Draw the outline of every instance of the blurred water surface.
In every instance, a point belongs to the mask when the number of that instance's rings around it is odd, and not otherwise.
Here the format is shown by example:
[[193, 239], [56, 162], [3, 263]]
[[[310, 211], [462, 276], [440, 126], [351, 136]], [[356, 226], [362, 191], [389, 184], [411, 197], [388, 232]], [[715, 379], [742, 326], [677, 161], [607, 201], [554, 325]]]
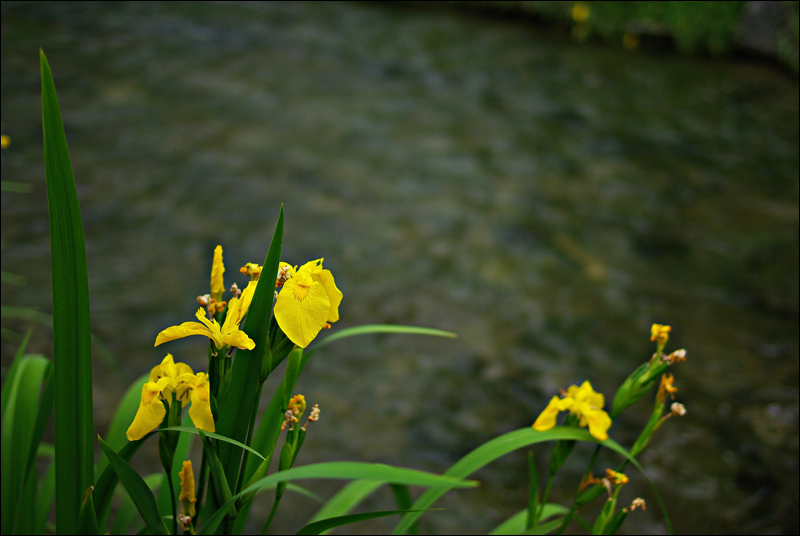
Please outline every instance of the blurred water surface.
[[[648, 330], [653, 321], [674, 326], [668, 349], [688, 348], [688, 361], [672, 370], [688, 415], [662, 427], [641, 460], [664, 497], [677, 532], [793, 533], [798, 527], [798, 81], [760, 65], [636, 53], [573, 44], [558, 34], [512, 22], [374, 4], [2, 3], [2, 130], [13, 142], [2, 154], [2, 179], [33, 183], [32, 194], [2, 193], [3, 270], [26, 276], [26, 287], [3, 286], [3, 304], [50, 309], [49, 236], [42, 160], [38, 48], [43, 46], [55, 76], [84, 218], [94, 330], [122, 363], [123, 373], [95, 361], [96, 432], [102, 433], [129, 382], [159, 362], [168, 351], [202, 371], [206, 345], [196, 337], [152, 348], [158, 330], [193, 318], [196, 296], [207, 292], [213, 247], [224, 245], [227, 283], [246, 281], [236, 270], [249, 261], [263, 262], [281, 202], [287, 211], [283, 259], [297, 265], [323, 256], [345, 296], [336, 329], [366, 323], [401, 323], [457, 331], [456, 341], [399, 336], [350, 339], [317, 353], [298, 389], [322, 408], [322, 420], [311, 428], [298, 464], [329, 460], [376, 461], [441, 472], [471, 449], [504, 432], [530, 425], [556, 390], [588, 380], [610, 400], [623, 378], [653, 352]], [[526, 503], [525, 454], [519, 451], [478, 472], [481, 488], [451, 493], [423, 518], [422, 532], [486, 532]], [[295, 531], [317, 507], [307, 498], [286, 495], [275, 531]], [[651, 411], [649, 397], [615, 421], [611, 436], [629, 446]], [[579, 445], [552, 492], [554, 501], [570, 498], [591, 448]], [[654, 500], [646, 513], [630, 515], [623, 532], [664, 532]], [[623, 500], [652, 496], [641, 478], [634, 474]], [[350, 527], [354, 531], [389, 531], [397, 520], [385, 519]], [[52, 355], [47, 329], [38, 327], [33, 350]], [[141, 449], [150, 470], [158, 470], [156, 442]], [[367, 502], [370, 509], [392, 509], [386, 490]], [[330, 495], [341, 483], [322, 481], [312, 489]], [[3, 365], [7, 367], [16, 345], [3, 341]], [[615, 466], [619, 460], [605, 453], [598, 467]], [[3, 326], [23, 332], [27, 324], [4, 320]], [[537, 449], [543, 471], [550, 450]], [[260, 499], [265, 517], [271, 496]]]

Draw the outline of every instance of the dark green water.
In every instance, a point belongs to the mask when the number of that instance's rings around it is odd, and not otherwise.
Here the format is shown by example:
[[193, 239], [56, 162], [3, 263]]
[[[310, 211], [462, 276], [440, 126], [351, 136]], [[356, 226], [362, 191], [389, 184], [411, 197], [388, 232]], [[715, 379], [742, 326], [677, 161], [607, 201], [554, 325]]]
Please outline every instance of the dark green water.
[[[43, 46], [56, 79], [84, 219], [94, 331], [121, 361], [125, 378], [97, 358], [94, 397], [98, 433], [102, 433], [129, 381], [158, 364], [167, 351], [202, 371], [206, 346], [198, 337], [152, 348], [159, 330], [193, 318], [196, 295], [206, 293], [213, 247], [223, 244], [229, 285], [244, 262], [263, 261], [281, 202], [286, 205], [284, 260], [297, 265], [323, 256], [344, 295], [338, 328], [374, 322], [419, 325], [456, 331], [456, 341], [398, 336], [349, 339], [318, 353], [298, 386], [309, 402], [321, 404], [323, 419], [311, 428], [298, 464], [327, 460], [375, 461], [442, 472], [471, 449], [504, 432], [530, 425], [556, 390], [587, 379], [609, 399], [626, 375], [653, 352], [648, 330], [653, 321], [673, 325], [669, 349], [686, 347], [689, 361], [672, 369], [688, 416], [665, 423], [640, 459], [662, 494], [678, 533], [792, 533], [798, 530], [798, 81], [763, 66], [576, 46], [560, 35], [512, 22], [373, 5], [239, 4], [26, 4], [2, 3], [2, 130], [13, 142], [2, 154], [2, 179], [32, 183], [32, 194], [2, 193], [2, 270], [26, 276], [26, 287], [2, 286], [2, 304], [50, 308], [49, 238], [42, 154], [38, 48]], [[452, 492], [423, 518], [423, 533], [486, 532], [526, 504], [525, 453], [517, 452], [478, 472], [479, 490]], [[665, 531], [652, 494], [634, 473], [623, 501], [642, 495], [651, 507], [628, 517], [623, 533]], [[286, 495], [275, 531], [294, 531], [317, 509], [310, 499]], [[650, 413], [644, 400], [614, 422], [611, 437], [629, 447]], [[592, 449], [579, 445], [553, 490], [553, 499], [567, 502]], [[397, 521], [389, 519], [353, 526], [353, 530], [389, 532]], [[155, 442], [143, 449], [143, 472], [158, 470]], [[38, 327], [33, 351], [51, 353], [48, 330]], [[368, 503], [371, 510], [394, 507], [386, 489]], [[328, 496], [341, 484], [321, 481], [309, 487]], [[16, 346], [3, 341], [3, 366], [7, 366]], [[24, 331], [26, 323], [4, 319], [2, 327]], [[615, 466], [619, 459], [606, 454], [599, 466]], [[548, 448], [536, 450], [544, 470]]]

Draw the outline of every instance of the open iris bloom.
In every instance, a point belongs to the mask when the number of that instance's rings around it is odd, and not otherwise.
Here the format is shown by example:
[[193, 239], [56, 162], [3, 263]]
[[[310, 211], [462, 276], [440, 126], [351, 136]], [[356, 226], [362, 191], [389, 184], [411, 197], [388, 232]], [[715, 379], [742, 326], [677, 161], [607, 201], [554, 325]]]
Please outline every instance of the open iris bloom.
[[198, 309], [196, 316], [200, 322], [185, 322], [178, 326], [173, 326], [164, 330], [158, 334], [154, 346], [173, 340], [193, 335], [199, 335], [207, 337], [212, 340], [218, 351], [222, 352], [231, 347], [252, 350], [256, 344], [238, 327], [245, 313], [241, 309], [242, 302], [237, 298], [233, 298], [228, 302], [227, 315], [222, 326], [214, 319], [208, 319], [203, 308]]
[[339, 318], [338, 309], [343, 296], [340, 290], [336, 287], [334, 279], [330, 271], [322, 268], [323, 259], [307, 262], [298, 270], [285, 263], [281, 263], [277, 285], [282, 287], [275, 304], [274, 315], [281, 330], [296, 345], [304, 349], [324, 327], [328, 327], [330, 322], [336, 322]]
[[[255, 343], [244, 332], [239, 329], [239, 325], [247, 311], [255, 289], [255, 285], [248, 285], [241, 299], [234, 298], [228, 303], [222, 301], [222, 294], [224, 290], [223, 274], [225, 270], [222, 255], [222, 246], [216, 246], [212, 266], [210, 282], [211, 294], [207, 303], [203, 301], [209, 308], [209, 319], [202, 308], [197, 309], [196, 316], [200, 322], [185, 322], [178, 326], [173, 326], [164, 330], [158, 334], [154, 346], [173, 340], [193, 335], [207, 336], [213, 343], [218, 352], [223, 352], [232, 347], [251, 350], [255, 347]], [[222, 311], [227, 304], [227, 312], [222, 327], [214, 317], [214, 313]]]
[[604, 396], [600, 393], [595, 392], [592, 388], [589, 381], [585, 381], [580, 387], [574, 385], [569, 387], [564, 397], [554, 396], [532, 426], [536, 431], [545, 431], [555, 426], [557, 414], [562, 411], [568, 410], [575, 416], [580, 418], [580, 426], [584, 427], [588, 424], [591, 435], [601, 441], [608, 438], [607, 431], [612, 422], [608, 414], [602, 410], [604, 403]]
[[215, 432], [215, 426], [211, 410], [209, 393], [210, 387], [208, 376], [204, 373], [194, 374], [191, 368], [183, 363], [174, 363], [172, 355], [168, 353], [162, 363], [152, 369], [148, 381], [142, 388], [142, 395], [139, 408], [133, 422], [126, 433], [128, 440], [132, 441], [140, 439], [162, 423], [167, 410], [161, 400], [166, 400], [171, 407], [174, 395], [183, 408], [190, 403], [189, 415], [196, 427], [206, 431]]

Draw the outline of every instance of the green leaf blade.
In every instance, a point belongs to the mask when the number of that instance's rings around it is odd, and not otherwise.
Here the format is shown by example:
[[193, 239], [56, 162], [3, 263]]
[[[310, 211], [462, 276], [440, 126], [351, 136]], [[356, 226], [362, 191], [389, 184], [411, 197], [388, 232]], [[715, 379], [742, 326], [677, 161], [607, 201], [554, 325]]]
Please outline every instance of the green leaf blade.
[[[274, 284], [262, 284], [257, 286], [242, 329], [257, 343], [253, 350], [238, 350], [232, 365], [230, 389], [220, 404], [221, 412], [217, 428], [219, 434], [243, 444], [248, 430], [261, 373], [262, 359], [269, 345], [267, 334], [271, 315], [274, 291]], [[219, 459], [224, 468], [230, 489], [236, 490], [242, 451], [228, 442], [219, 443]], [[277, 273], [282, 245], [284, 218], [282, 205], [271, 243], [262, 270], [266, 281]]]
[[[593, 437], [588, 430], [569, 427], [558, 426], [543, 432], [536, 431], [531, 428], [525, 428], [507, 433], [483, 444], [465, 456], [443, 474], [463, 478], [504, 455], [517, 449], [541, 442], [563, 439], [599, 443], [621, 454], [642, 471], [641, 465], [634, 459], [617, 443], [610, 439], [601, 442]], [[411, 507], [415, 510], [424, 510], [446, 493], [447, 489], [429, 489], [424, 492]], [[393, 534], [404, 534], [423, 512], [416, 512], [404, 515], [399, 524], [394, 528]]]
[[114, 470], [133, 501], [151, 533], [156, 534], [169, 534], [167, 528], [159, 515], [154, 496], [146, 483], [126, 461], [118, 454], [113, 451], [103, 440], [99, 438], [100, 445], [109, 460], [110, 467]]
[[446, 490], [455, 487], [473, 487], [479, 484], [475, 481], [470, 481], [445, 475], [438, 475], [412, 469], [392, 467], [387, 465], [358, 462], [327, 462], [297, 467], [275, 473], [261, 479], [244, 489], [233, 497], [207, 518], [199, 534], [209, 534], [214, 533], [225, 515], [234, 504], [237, 498], [253, 492], [257, 492], [266, 489], [268, 485], [275, 482], [314, 478], [331, 479], [355, 479], [376, 480], [385, 483], [393, 483], [425, 487], [434, 486], [441, 487]]
[[75, 533], [83, 494], [93, 481], [92, 396], [91, 343], [87, 266], [83, 228], [75, 183], [69, 158], [66, 138], [52, 74], [44, 54], [40, 49], [45, 170], [46, 176], [51, 240], [54, 348], [53, 353], [54, 368], [55, 416], [56, 470], [56, 530], [60, 533]]

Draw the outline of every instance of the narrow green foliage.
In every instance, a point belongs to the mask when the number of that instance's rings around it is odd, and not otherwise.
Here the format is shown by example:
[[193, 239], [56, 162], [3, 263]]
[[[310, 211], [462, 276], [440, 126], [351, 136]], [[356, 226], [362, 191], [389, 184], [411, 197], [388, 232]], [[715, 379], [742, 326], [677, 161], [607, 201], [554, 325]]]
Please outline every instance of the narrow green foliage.
[[[514, 450], [545, 441], [560, 440], [576, 440], [597, 443], [602, 443], [589, 434], [589, 430], [558, 426], [543, 432], [539, 432], [529, 428], [525, 428], [510, 432], [481, 445], [460, 460], [444, 473], [444, 475], [465, 478], [477, 470], [498, 458]], [[426, 509], [446, 493], [447, 489], [433, 488], [423, 493], [413, 506], [414, 510], [422, 510]], [[421, 513], [412, 513], [404, 516], [394, 530], [392, 534], [403, 534], [419, 517]], [[601, 444], [623, 455], [641, 471], [643, 470], [636, 460], [630, 457], [622, 447], [611, 439], [607, 439]]]
[[100, 534], [94, 506], [93, 494], [94, 488], [90, 487], [87, 491], [83, 500], [79, 514], [76, 534], [87, 535], [93, 535]]
[[36, 499], [33, 534], [44, 534], [55, 491], [55, 465], [52, 459], [51, 460], [44, 477], [39, 487]]
[[325, 503], [309, 521], [313, 522], [332, 517], [344, 515], [366, 498], [372, 494], [378, 488], [384, 484], [383, 482], [371, 480], [356, 480], [349, 483], [345, 486]]
[[[32, 476], [31, 472], [36, 452], [42, 437], [43, 429], [40, 418], [34, 419], [30, 416], [45, 412], [45, 408], [40, 408], [40, 395], [43, 386], [51, 372], [51, 362], [42, 357], [19, 355], [14, 364], [4, 386], [5, 404], [2, 410], [2, 449], [0, 453], [2, 468], [1, 480], [3, 492], [1, 497], [2, 513], [0, 520], [3, 534], [19, 533], [34, 515], [33, 503], [26, 503], [24, 495], [26, 483]], [[49, 397], [50, 406], [46, 409], [48, 417], [52, 406], [52, 388]]]
[[[274, 286], [269, 284], [263, 284], [257, 286], [242, 329], [257, 343], [253, 351], [238, 350], [230, 372], [231, 380], [230, 388], [224, 400], [220, 400], [220, 413], [217, 432], [221, 435], [240, 442], [245, 442], [260, 378], [263, 355], [269, 344], [267, 334], [272, 309]], [[228, 443], [220, 443], [219, 448], [219, 458], [231, 489], [236, 489], [240, 463], [242, 454], [241, 450]], [[264, 263], [262, 273], [276, 275], [279, 264], [283, 233], [284, 216], [282, 206], [270, 247]]]
[[[96, 509], [97, 514], [98, 526], [104, 529], [109, 515], [114, 490], [119, 480], [116, 471], [106, 463], [106, 469], [103, 470], [94, 487], [95, 489], [94, 493], [98, 498]], [[142, 444], [150, 437], [151, 433], [136, 441], [126, 443], [118, 453], [119, 457], [123, 459], [125, 462], [129, 462]]]
[[152, 534], [169, 534], [167, 528], [159, 515], [155, 500], [151, 491], [147, 484], [125, 460], [115, 452], [98, 436], [100, 446], [109, 460], [110, 465], [116, 473], [135, 505], [145, 523]]
[[341, 526], [354, 523], [361, 521], [383, 517], [394, 515], [400, 515], [410, 512], [407, 510], [397, 510], [395, 511], [381, 511], [358, 514], [354, 514], [331, 518], [326, 519], [308, 524], [296, 532], [297, 535], [318, 535], [325, 531]]
[[[526, 524], [528, 516], [528, 509], [524, 509], [519, 511], [515, 514], [489, 532], [490, 535], [518, 534], [531, 528], [526, 528]], [[559, 504], [550, 503], [543, 505], [540, 521], [556, 515], [562, 515], [569, 510], [565, 507]]]
[[83, 229], [76, 188], [68, 153], [67, 143], [52, 75], [44, 53], [40, 52], [45, 170], [47, 186], [52, 264], [52, 276], [55, 398], [58, 402], [55, 407], [56, 483], [56, 528], [58, 533], [75, 533], [82, 496], [93, 480], [92, 395], [91, 343], [87, 268]]
[[[221, 502], [226, 503], [232, 501], [232, 494], [222, 466], [218, 458], [210, 441], [206, 436], [204, 432], [200, 431], [199, 434], [203, 443], [204, 453], [209, 464], [211, 480], [217, 496]], [[234, 518], [237, 514], [235, 506], [228, 511], [228, 517]]]
[[254, 492], [258, 492], [268, 489], [268, 485], [277, 482], [312, 478], [335, 479], [365, 479], [378, 481], [382, 483], [390, 482], [416, 486], [435, 487], [446, 491], [455, 487], [473, 487], [479, 484], [475, 481], [471, 481], [444, 475], [438, 475], [412, 469], [394, 467], [382, 464], [376, 464], [356, 462], [328, 462], [296, 467], [267, 476], [246, 487], [229, 501], [221, 505], [206, 521], [198, 534], [213, 534], [226, 514], [238, 498]]
[[539, 508], [539, 480], [535, 457], [533, 451], [528, 451], [529, 480], [528, 514], [525, 529], [529, 529], [533, 527], [538, 520], [537, 517], [537, 511]]
[[[394, 496], [399, 509], [405, 511], [409, 510], [412, 504], [411, 495], [408, 486], [397, 484], [390, 484], [390, 488]], [[417, 525], [415, 522], [409, 529], [408, 533], [414, 535], [420, 534]]]

